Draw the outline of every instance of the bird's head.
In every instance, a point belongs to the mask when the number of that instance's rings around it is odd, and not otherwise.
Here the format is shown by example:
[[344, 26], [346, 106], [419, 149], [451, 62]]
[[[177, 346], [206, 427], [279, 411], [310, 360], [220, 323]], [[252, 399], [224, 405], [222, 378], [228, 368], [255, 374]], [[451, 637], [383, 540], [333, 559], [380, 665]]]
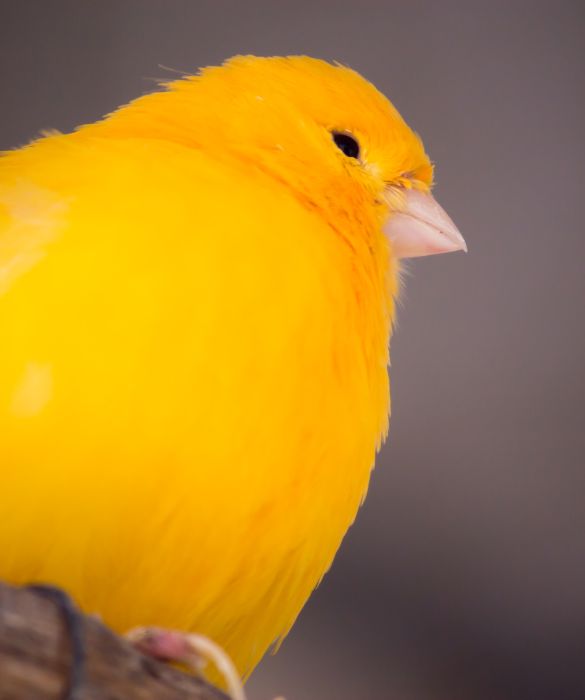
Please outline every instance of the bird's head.
[[217, 67], [212, 67], [168, 84], [168, 92], [144, 96], [113, 116], [114, 123], [133, 118], [133, 110], [139, 109], [141, 128], [163, 132], [158, 135], [204, 149], [216, 156], [236, 160], [250, 173], [258, 169], [287, 185], [301, 201], [327, 216], [334, 227], [358, 230], [383, 228], [388, 235], [395, 258], [412, 257], [466, 249], [464, 240], [451, 220], [430, 194], [434, 170], [420, 139], [408, 126], [387, 98], [357, 73], [349, 68], [302, 56], [261, 58], [252, 56], [238, 56]]

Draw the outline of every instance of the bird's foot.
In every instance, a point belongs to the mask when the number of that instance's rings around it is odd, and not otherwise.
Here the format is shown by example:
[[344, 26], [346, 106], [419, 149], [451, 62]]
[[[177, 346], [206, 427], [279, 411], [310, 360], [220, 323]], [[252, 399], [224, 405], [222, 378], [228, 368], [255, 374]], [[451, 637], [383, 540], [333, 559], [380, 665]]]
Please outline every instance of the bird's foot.
[[82, 696], [85, 671], [85, 648], [83, 630], [83, 615], [79, 612], [72, 599], [65, 591], [57, 587], [45, 584], [31, 584], [24, 587], [53, 602], [58, 609], [61, 615], [69, 635], [71, 650], [71, 664], [69, 674], [68, 684], [62, 700], [80, 700]]
[[208, 662], [212, 662], [223, 677], [229, 694], [233, 700], [247, 700], [240, 677], [232, 661], [223, 649], [211, 640], [203, 635], [182, 633], [174, 630], [167, 630], [154, 627], [142, 627], [134, 629], [127, 633], [127, 638], [137, 650], [146, 655], [162, 661], [181, 663], [187, 666], [198, 674], [202, 673]]

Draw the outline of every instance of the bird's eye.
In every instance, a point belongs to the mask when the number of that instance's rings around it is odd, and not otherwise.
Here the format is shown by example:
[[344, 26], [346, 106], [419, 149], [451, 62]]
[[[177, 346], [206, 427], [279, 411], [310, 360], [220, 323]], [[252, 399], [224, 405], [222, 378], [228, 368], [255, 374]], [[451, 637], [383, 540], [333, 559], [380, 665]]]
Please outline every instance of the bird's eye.
[[332, 134], [333, 139], [338, 148], [348, 157], [358, 159], [360, 154], [360, 149], [358, 141], [354, 137], [347, 133], [334, 131]]

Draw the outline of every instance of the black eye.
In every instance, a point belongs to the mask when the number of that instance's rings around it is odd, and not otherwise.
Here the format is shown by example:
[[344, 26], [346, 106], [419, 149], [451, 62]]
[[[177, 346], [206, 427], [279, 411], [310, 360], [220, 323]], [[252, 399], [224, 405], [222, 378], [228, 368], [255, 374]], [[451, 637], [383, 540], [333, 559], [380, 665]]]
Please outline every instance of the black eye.
[[349, 134], [341, 132], [332, 132], [332, 136], [335, 143], [338, 147], [347, 157], [359, 159], [360, 151], [359, 144], [355, 138]]

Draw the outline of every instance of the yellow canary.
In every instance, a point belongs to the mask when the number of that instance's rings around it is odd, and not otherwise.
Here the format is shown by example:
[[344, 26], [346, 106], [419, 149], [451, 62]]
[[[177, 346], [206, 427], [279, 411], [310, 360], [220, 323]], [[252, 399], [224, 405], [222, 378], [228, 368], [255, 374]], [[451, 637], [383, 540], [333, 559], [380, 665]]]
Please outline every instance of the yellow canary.
[[0, 157], [0, 578], [16, 583], [39, 581], [65, 587], [86, 612], [96, 612], [117, 631], [146, 624], [204, 633], [223, 646], [246, 676], [271, 645], [284, 637], [329, 566], [366, 493], [375, 454], [386, 434], [389, 413], [388, 352], [400, 258], [465, 248], [460, 234], [430, 194], [432, 167], [421, 142], [383, 95], [351, 69], [304, 57], [272, 58], [238, 57], [129, 103], [103, 120], [65, 135], [54, 133]]

